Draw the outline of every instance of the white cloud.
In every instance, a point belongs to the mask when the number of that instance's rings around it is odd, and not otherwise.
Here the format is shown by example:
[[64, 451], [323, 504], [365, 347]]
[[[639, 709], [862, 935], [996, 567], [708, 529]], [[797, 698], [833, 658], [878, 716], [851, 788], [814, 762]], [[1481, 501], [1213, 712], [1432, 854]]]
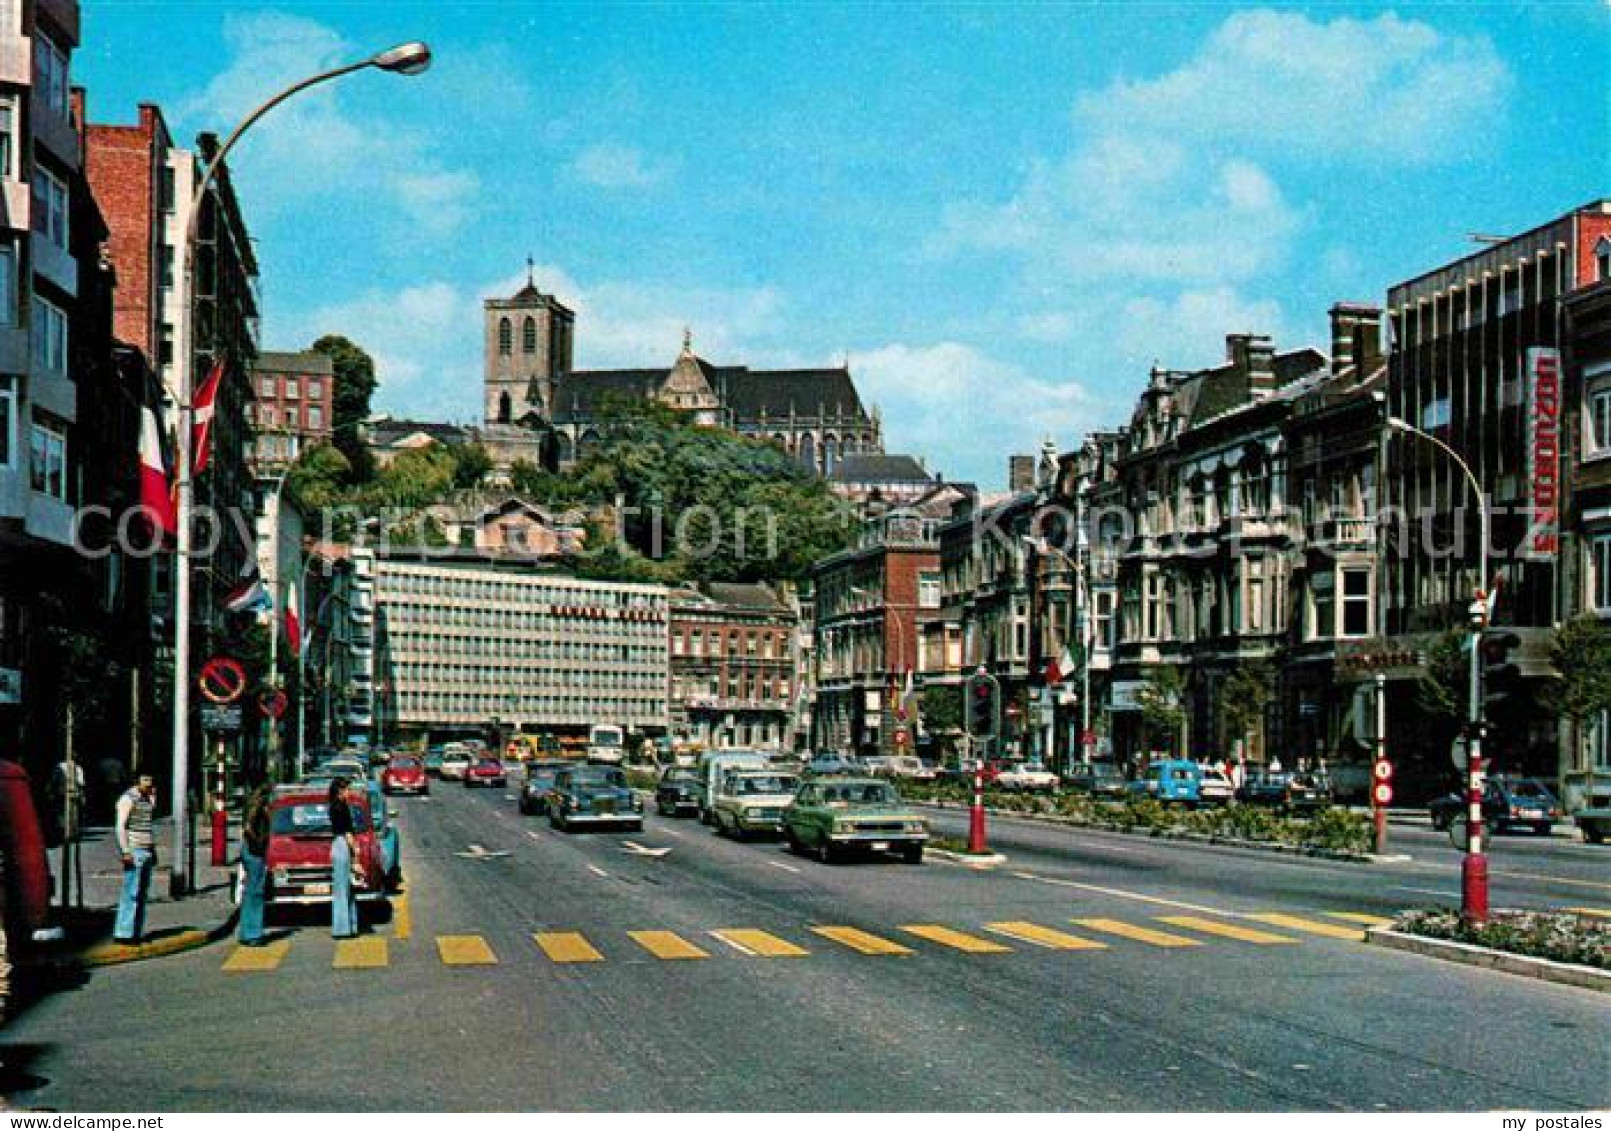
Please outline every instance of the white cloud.
[[669, 167], [663, 163], [651, 163], [642, 151], [634, 147], [610, 143], [602, 143], [590, 146], [580, 152], [571, 164], [571, 173], [584, 183], [603, 188], [644, 188], [658, 183], [669, 177]]
[[[400, 220], [427, 235], [442, 236], [463, 224], [478, 188], [475, 176], [445, 167], [434, 155], [441, 150], [424, 133], [382, 113], [361, 111], [352, 105], [350, 83], [416, 81], [371, 71], [297, 94], [267, 115], [230, 159], [239, 169], [250, 170], [248, 195], [254, 212], [288, 213], [304, 206], [310, 198], [323, 198], [335, 182], [354, 200], [364, 200], [371, 210], [391, 206]], [[209, 123], [209, 128], [240, 120], [262, 100], [316, 70], [359, 59], [365, 51], [322, 24], [297, 16], [270, 11], [227, 14], [222, 25], [228, 62], [197, 96], [179, 106], [183, 120]]]

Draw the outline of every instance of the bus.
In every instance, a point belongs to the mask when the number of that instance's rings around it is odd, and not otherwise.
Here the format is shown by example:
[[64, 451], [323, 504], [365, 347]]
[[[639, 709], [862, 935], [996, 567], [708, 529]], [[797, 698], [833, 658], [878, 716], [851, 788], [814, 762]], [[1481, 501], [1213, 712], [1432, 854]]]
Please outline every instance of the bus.
[[586, 751], [586, 757], [589, 762], [617, 765], [624, 761], [625, 747], [625, 733], [623, 727], [607, 724], [596, 724], [589, 727]]

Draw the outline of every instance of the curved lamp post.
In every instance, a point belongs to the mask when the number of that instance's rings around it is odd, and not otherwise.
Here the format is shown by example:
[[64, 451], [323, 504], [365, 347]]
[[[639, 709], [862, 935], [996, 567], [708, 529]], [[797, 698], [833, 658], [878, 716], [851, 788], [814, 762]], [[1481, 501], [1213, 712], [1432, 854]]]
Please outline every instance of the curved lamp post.
[[173, 689], [171, 806], [173, 819], [172, 892], [176, 897], [187, 891], [190, 866], [187, 830], [189, 747], [190, 638], [191, 599], [189, 570], [191, 549], [190, 523], [192, 507], [191, 444], [193, 420], [193, 320], [195, 244], [204, 197], [230, 151], [248, 129], [274, 108], [305, 89], [371, 67], [403, 75], [418, 75], [430, 65], [431, 51], [424, 42], [404, 43], [368, 58], [307, 77], [282, 90], [253, 109], [228, 136], [205, 167], [186, 204], [187, 218], [181, 252], [181, 298], [174, 364], [174, 394], [180, 410], [176, 452], [176, 540], [174, 684]]

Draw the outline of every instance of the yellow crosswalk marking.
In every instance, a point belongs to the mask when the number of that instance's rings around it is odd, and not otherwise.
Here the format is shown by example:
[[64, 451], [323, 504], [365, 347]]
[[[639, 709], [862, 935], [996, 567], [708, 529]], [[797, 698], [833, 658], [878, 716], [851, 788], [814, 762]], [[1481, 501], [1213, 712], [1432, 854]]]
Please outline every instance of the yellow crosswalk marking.
[[1271, 925], [1316, 935], [1353, 941], [1363, 941], [1363, 929], [1359, 927], [1347, 927], [1288, 914], [1271, 912], [1254, 914], [1247, 916], [1254, 920]]
[[631, 938], [655, 957], [666, 960], [701, 959], [710, 957], [707, 952], [688, 942], [673, 932], [661, 930], [628, 931]]
[[407, 894], [402, 894], [393, 901], [393, 922], [395, 937], [402, 942], [411, 938], [412, 928], [411, 908]]
[[1161, 922], [1204, 933], [1259, 945], [1297, 944], [1299, 940], [1286, 936], [1239, 926], [1223, 921], [1188, 915], [1158, 916]]
[[900, 930], [963, 952], [973, 954], [1010, 953], [1011, 949], [993, 941], [938, 925], [922, 924], [900, 925]]
[[355, 938], [337, 940], [333, 969], [360, 969], [385, 967], [389, 965], [389, 951], [385, 937], [377, 935], [368, 935]]
[[268, 972], [278, 968], [288, 952], [290, 943], [288, 939], [280, 939], [259, 947], [238, 946], [222, 966], [223, 971], [232, 973], [243, 972]]
[[739, 949], [763, 957], [774, 958], [807, 956], [809, 952], [798, 946], [765, 931], [753, 929], [722, 929], [709, 932], [715, 937]]
[[587, 963], [604, 961], [603, 955], [579, 932], [540, 932], [533, 935], [534, 940], [549, 958], [556, 963]]
[[1082, 950], [1107, 949], [1107, 944], [1024, 921], [1004, 921], [985, 924], [986, 929], [1005, 936], [1055, 950]]
[[1580, 915], [1584, 915], [1599, 918], [1604, 918], [1611, 919], [1611, 910], [1598, 908], [1582, 907], [1570, 907], [1565, 910]]
[[1389, 925], [1392, 920], [1378, 915], [1354, 912], [1329, 912], [1322, 912], [1328, 917], [1361, 924], [1368, 927], [1377, 927]]
[[1203, 945], [1198, 940], [1134, 925], [1118, 920], [1102, 918], [1084, 918], [1070, 920], [1078, 925], [1163, 948], [1182, 948]]
[[478, 935], [439, 935], [436, 940], [439, 957], [445, 966], [496, 965], [498, 959], [484, 938]]
[[853, 927], [833, 926], [818, 926], [810, 928], [813, 933], [846, 946], [863, 954], [872, 955], [910, 955], [914, 953], [911, 949], [895, 942]]

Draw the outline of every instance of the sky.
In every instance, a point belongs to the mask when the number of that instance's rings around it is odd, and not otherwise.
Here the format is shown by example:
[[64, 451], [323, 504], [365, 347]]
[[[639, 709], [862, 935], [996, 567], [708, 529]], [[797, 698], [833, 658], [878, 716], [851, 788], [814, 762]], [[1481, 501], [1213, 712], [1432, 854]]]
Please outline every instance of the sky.
[[1235, 6], [1211, 3], [557, 4], [529, 0], [278, 3], [86, 0], [74, 81], [87, 87], [92, 122], [133, 122], [140, 101], [160, 104], [178, 138], [227, 130], [259, 100], [304, 75], [415, 38], [430, 42], [437, 61], [414, 79], [366, 70], [288, 101], [245, 137], [232, 164], [262, 265], [263, 348], [301, 349], [325, 333], [345, 333], [377, 358], [377, 409], [398, 416], [476, 422], [481, 411], [481, 300], [517, 290], [532, 257], [538, 286], [575, 309], [578, 368], [671, 365], [689, 328], [697, 354], [718, 365], [850, 365], [864, 400], [882, 410], [887, 450], [916, 454], [948, 478], [1001, 486], [1009, 453], [1073, 447], [1086, 431], [1125, 423], [1152, 363], [1188, 369], [1221, 362], [1227, 332], [1270, 333], [1279, 348], [1327, 345], [1326, 311], [1334, 301], [1381, 302], [1389, 285], [1467, 253], [1472, 233], [1519, 233], [1611, 190], [1611, 8], [1604, 3]]

